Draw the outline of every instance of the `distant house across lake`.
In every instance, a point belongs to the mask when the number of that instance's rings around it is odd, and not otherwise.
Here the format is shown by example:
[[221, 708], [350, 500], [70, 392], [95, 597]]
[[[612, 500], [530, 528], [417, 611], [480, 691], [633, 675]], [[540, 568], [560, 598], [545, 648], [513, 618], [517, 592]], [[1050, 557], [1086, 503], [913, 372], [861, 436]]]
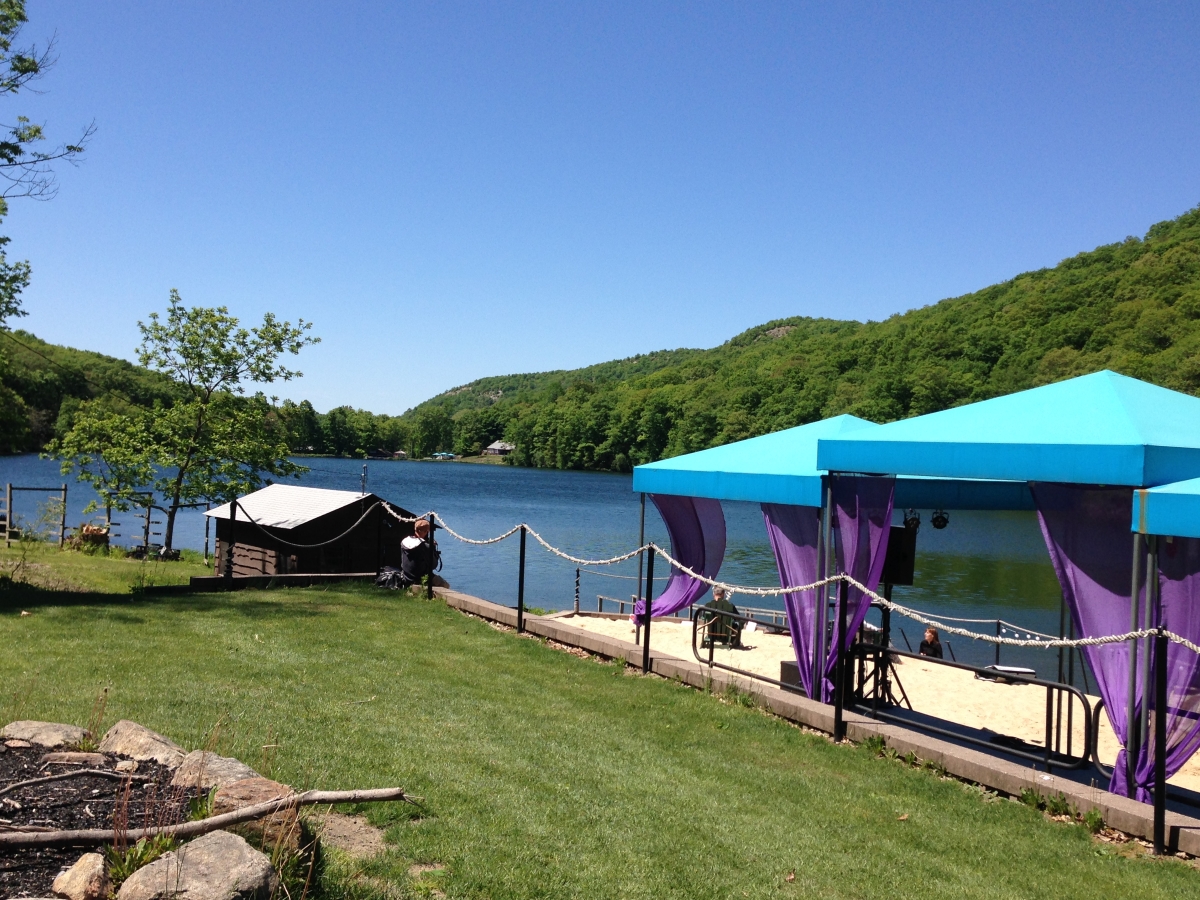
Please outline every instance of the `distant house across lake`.
[[483, 455], [505, 456], [515, 450], [515, 445], [507, 442], [498, 440], [489, 445], [483, 451]]

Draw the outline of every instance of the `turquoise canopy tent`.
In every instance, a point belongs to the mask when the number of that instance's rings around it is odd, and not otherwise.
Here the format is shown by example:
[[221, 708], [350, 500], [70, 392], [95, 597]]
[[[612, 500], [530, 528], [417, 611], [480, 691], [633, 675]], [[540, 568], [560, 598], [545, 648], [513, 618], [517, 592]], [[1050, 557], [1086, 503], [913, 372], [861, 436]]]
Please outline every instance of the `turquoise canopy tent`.
[[[718, 447], [634, 467], [634, 492], [726, 500], [818, 507], [823, 506], [823, 478], [828, 472], [817, 464], [818, 442], [825, 439], [859, 437], [884, 427], [852, 415], [839, 416]], [[894, 503], [899, 507], [995, 510], [1034, 508], [1027, 485], [1022, 481], [964, 478], [934, 478], [920, 476], [897, 479]]]
[[827, 471], [867, 472], [959, 478], [1149, 487], [1200, 476], [1200, 399], [1107, 371], [881, 426], [850, 435], [830, 435], [818, 439], [816, 466]]
[[1132, 530], [1149, 535], [1200, 538], [1200, 477], [1180, 482], [1134, 491], [1133, 503]]

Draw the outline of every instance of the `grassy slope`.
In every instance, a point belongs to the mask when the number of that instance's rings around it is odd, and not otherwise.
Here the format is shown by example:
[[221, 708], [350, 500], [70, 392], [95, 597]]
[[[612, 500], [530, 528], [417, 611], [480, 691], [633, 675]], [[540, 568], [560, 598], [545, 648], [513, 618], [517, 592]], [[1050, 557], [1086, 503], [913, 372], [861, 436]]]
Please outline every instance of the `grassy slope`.
[[[110, 685], [109, 718], [131, 717], [194, 747], [221, 721], [216, 746], [293, 785], [338, 788], [400, 784], [425, 797], [432, 816], [411, 821], [405, 808], [376, 808], [371, 815], [390, 825], [391, 852], [365, 869], [418, 897], [434, 882], [451, 897], [980, 897], [1195, 897], [1200, 874], [1180, 863], [1108, 856], [1081, 828], [1057, 825], [1017, 803], [986, 801], [961, 785], [812, 736], [766, 715], [663, 680], [625, 674], [621, 668], [565, 654], [432, 603], [359, 588], [135, 599], [107, 594], [0, 593], [0, 716], [85, 722], [98, 688]], [[444, 862], [447, 871], [414, 888], [406, 872], [413, 862]], [[97, 559], [75, 575], [105, 579]], [[262, 747], [280, 744], [272, 765]]]

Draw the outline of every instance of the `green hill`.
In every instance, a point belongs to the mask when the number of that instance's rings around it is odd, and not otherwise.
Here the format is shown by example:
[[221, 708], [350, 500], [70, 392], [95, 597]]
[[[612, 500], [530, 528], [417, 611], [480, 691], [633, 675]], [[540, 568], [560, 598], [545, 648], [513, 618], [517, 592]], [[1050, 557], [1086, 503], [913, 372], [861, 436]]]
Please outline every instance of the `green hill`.
[[518, 445], [513, 462], [536, 466], [627, 470], [630, 466], [849, 412], [880, 422], [926, 413], [1106, 368], [1189, 393], [1200, 393], [1200, 206], [1174, 220], [1154, 225], [1142, 240], [1131, 237], [982, 290], [870, 323], [798, 317], [767, 322], [711, 350], [678, 350], [571, 371], [483, 379], [428, 400], [405, 415], [419, 449], [436, 444], [466, 453], [501, 436]]
[[23, 330], [0, 331], [0, 453], [38, 451], [53, 435], [61, 417], [68, 418], [81, 401], [97, 398], [116, 404], [150, 405], [157, 399], [169, 401], [171, 384], [165, 377], [124, 360], [97, 353], [47, 343]]

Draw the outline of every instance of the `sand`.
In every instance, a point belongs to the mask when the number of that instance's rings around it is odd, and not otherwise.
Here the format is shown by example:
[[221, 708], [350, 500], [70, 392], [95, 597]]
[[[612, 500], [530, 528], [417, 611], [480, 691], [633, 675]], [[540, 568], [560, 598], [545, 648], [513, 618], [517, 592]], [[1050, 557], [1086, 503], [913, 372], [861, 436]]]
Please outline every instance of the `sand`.
[[[902, 659], [895, 669], [914, 710], [971, 728], [986, 729], [1040, 746], [1044, 743], [1046, 690], [1032, 685], [1002, 684], [976, 679], [971, 672], [913, 659]], [[780, 661], [795, 659], [789, 636], [756, 631], [743, 633], [744, 650], [715, 647], [713, 661], [776, 679], [780, 678]], [[654, 622], [651, 629], [651, 645], [656, 651], [690, 661], [696, 661], [691, 647], [692, 627], [691, 622]], [[565, 623], [629, 642], [634, 640], [634, 628], [627, 619], [611, 619], [577, 614], [559, 619]], [[1200, 754], [1196, 754], [1176, 775], [1168, 783], [1200, 793]], [[1120, 746], [1105, 714], [1099, 728], [1099, 757], [1110, 767]], [[1072, 748], [1077, 752], [1084, 740], [1081, 716], [1076, 714]], [[1095, 705], [1099, 698], [1089, 695], [1089, 704]], [[1064, 733], [1061, 748], [1066, 746]]]

